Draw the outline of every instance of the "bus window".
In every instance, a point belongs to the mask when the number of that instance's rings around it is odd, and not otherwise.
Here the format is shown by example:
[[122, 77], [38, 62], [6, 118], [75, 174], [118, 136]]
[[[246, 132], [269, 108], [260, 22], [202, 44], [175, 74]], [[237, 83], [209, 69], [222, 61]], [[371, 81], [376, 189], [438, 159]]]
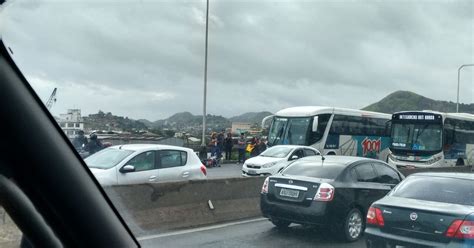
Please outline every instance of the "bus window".
[[320, 114], [322, 115], [318, 115], [318, 127], [316, 132], [311, 132], [310, 141], [310, 142], [308, 143], [313, 144], [321, 140], [324, 135], [328, 122], [331, 116], [331, 114]]
[[310, 118], [292, 118], [289, 123], [288, 125], [286, 138], [283, 143], [284, 144], [303, 145], [307, 145], [307, 141], [308, 141], [307, 137], [310, 130]]

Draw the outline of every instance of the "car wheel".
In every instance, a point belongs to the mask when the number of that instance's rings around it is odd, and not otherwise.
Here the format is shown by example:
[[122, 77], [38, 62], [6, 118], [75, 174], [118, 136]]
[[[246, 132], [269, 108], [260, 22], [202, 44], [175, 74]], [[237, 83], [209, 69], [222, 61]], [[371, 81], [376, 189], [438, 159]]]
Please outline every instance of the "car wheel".
[[271, 221], [277, 228], [282, 229], [287, 229], [291, 223], [291, 222], [283, 220], [276, 219], [272, 219]]
[[362, 214], [358, 209], [354, 208], [347, 214], [344, 224], [343, 232], [344, 238], [346, 241], [353, 242], [359, 239], [361, 236], [363, 232], [364, 228], [364, 223]]
[[464, 160], [461, 158], [459, 158], [456, 162], [456, 164], [454, 165], [459, 166], [464, 166]]

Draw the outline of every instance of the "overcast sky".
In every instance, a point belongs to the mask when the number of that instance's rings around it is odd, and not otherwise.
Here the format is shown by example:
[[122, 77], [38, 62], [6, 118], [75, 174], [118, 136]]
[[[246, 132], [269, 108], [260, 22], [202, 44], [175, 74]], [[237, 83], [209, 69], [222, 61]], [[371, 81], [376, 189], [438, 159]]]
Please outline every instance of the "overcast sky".
[[[210, 1], [208, 83], [208, 113], [230, 117], [244, 112], [268, 110], [274, 112], [286, 107], [302, 105], [323, 105], [356, 108], [361, 108], [378, 100], [395, 90], [409, 90], [433, 99], [456, 101], [457, 68], [462, 64], [474, 62], [474, 1], [424, 1], [416, 3], [409, 1], [304, 1]], [[29, 1], [9, 1], [2, 20], [4, 41], [14, 52], [14, 59], [42, 99], [46, 101], [54, 88], [58, 87], [57, 102], [52, 109], [53, 114], [63, 113], [69, 108], [81, 108], [84, 115], [101, 110], [119, 115], [152, 120], [163, 119], [176, 112], [189, 111], [195, 114], [202, 114], [205, 22], [205, 1], [106, 1], [102, 3], [83, 1], [62, 2], [33, 0]], [[462, 69], [461, 102], [474, 103], [474, 67]]]

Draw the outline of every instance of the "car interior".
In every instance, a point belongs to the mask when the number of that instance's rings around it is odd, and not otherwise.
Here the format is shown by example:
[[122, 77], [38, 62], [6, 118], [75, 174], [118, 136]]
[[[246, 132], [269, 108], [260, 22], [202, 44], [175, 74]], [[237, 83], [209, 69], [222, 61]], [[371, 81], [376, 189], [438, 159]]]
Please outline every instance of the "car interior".
[[2, 134], [0, 165], [0, 204], [16, 224], [24, 235], [22, 247], [139, 247], [138, 243], [117, 211], [74, 148], [39, 98], [35, 93], [10, 56], [14, 51], [6, 47], [0, 39], [0, 98], [1, 130], [8, 130]]

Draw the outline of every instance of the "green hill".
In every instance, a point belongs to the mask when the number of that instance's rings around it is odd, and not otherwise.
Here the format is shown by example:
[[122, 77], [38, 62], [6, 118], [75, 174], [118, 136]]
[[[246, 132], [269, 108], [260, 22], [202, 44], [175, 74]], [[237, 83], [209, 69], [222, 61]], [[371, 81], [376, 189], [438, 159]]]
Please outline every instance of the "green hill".
[[[387, 113], [392, 113], [400, 111], [419, 110], [433, 110], [443, 112], [456, 112], [456, 102], [441, 101], [435, 100], [407, 91], [397, 91], [390, 94], [379, 101], [368, 106], [362, 109], [364, 110]], [[474, 104], [465, 104], [459, 103], [459, 112], [471, 113], [474, 114]]]
[[243, 115], [235, 116], [228, 119], [232, 122], [244, 122], [249, 123], [261, 125], [260, 124], [262, 120], [262, 119], [270, 115], [272, 115], [272, 113], [267, 111], [264, 111], [260, 112], [250, 112], [242, 114]]
[[127, 117], [117, 116], [113, 115], [111, 112], [105, 113], [102, 111], [100, 111], [96, 114], [91, 114], [88, 116], [84, 116], [84, 123], [85, 129], [92, 130], [103, 130], [107, 131], [111, 130], [132, 131], [146, 130], [147, 126], [143, 123], [139, 121], [131, 119]]

